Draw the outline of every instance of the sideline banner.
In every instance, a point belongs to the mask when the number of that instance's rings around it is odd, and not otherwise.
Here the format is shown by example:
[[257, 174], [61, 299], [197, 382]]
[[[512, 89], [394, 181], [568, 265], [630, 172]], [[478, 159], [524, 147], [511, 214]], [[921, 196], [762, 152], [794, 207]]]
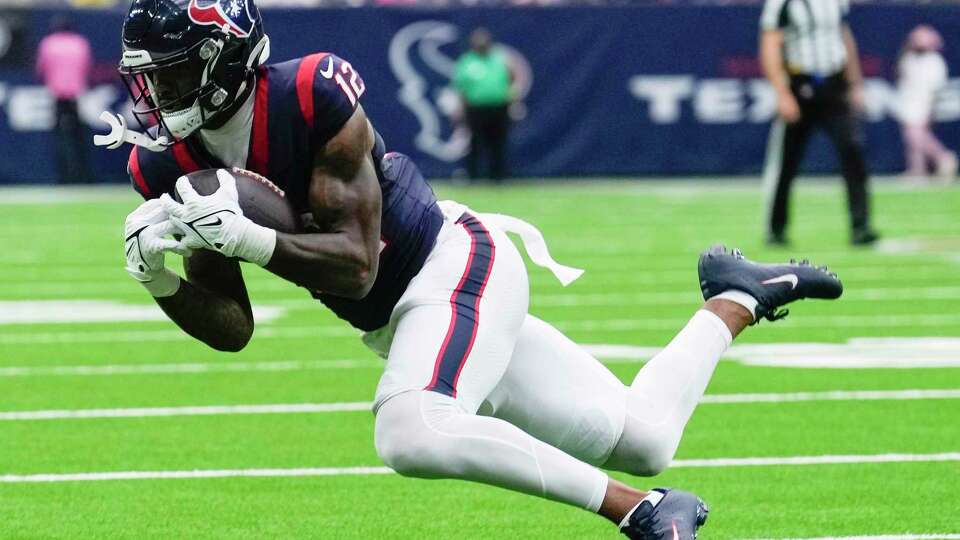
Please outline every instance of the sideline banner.
[[[757, 174], [762, 168], [767, 132], [776, 107], [769, 87], [763, 80], [756, 61], [759, 7], [667, 7], [577, 8], [368, 9], [264, 10], [265, 26], [273, 41], [273, 62], [319, 51], [332, 51], [352, 62], [368, 83], [363, 105], [392, 150], [410, 154], [429, 177], [448, 176], [459, 170], [470, 136], [458, 121], [458, 100], [449, 87], [449, 77], [470, 29], [488, 26], [518, 67], [523, 98], [512, 108], [515, 120], [510, 147], [512, 170], [519, 176]], [[901, 139], [895, 120], [895, 60], [904, 37], [915, 24], [931, 23], [947, 38], [947, 62], [960, 75], [960, 41], [950, 42], [950, 36], [960, 36], [960, 7], [856, 6], [851, 18], [868, 77], [865, 121], [871, 170], [892, 173], [903, 168]], [[0, 183], [53, 181], [52, 100], [33, 78], [31, 63], [0, 58]], [[82, 116], [94, 127], [101, 109], [129, 107], [126, 95], [111, 73], [119, 55], [120, 12], [76, 11], [76, 27], [91, 39], [99, 63], [95, 86], [82, 102]], [[960, 143], [960, 79], [954, 79], [936, 103], [937, 131], [951, 147]], [[53, 12], [0, 13], [0, 24], [15, 28], [33, 49], [46, 29]], [[123, 177], [126, 154], [92, 149], [99, 177], [110, 181]], [[830, 171], [836, 167], [832, 149], [821, 136], [810, 145], [806, 171]]]

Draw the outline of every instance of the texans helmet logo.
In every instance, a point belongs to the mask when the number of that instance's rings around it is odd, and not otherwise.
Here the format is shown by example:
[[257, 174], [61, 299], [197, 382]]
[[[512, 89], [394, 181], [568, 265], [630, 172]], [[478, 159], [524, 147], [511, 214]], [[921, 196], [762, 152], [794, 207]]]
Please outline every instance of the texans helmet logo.
[[250, 35], [254, 27], [254, 22], [249, 13], [248, 0], [214, 0], [201, 7], [200, 0], [191, 0], [188, 9], [188, 17], [195, 23], [201, 25], [214, 25], [237, 37], [244, 38]]

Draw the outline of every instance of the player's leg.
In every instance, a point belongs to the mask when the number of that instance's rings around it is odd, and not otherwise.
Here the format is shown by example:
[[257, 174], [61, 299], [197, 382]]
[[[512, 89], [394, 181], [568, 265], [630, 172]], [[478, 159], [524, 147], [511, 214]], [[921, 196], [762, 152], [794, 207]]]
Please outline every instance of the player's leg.
[[767, 213], [766, 221], [768, 242], [778, 244], [786, 243], [785, 235], [789, 217], [789, 200], [791, 188], [804, 155], [811, 128], [808, 118], [802, 117], [799, 121], [789, 124], [779, 119], [774, 121], [769, 137], [763, 179]]
[[906, 166], [905, 175], [916, 178], [921, 178], [927, 175], [927, 164], [926, 155], [923, 142], [923, 127], [915, 124], [903, 124], [901, 128], [904, 145]]
[[690, 320], [662, 351], [649, 360], [637, 374], [627, 392], [625, 421], [622, 435], [603, 467], [643, 476], [656, 476], [668, 467], [678, 447], [686, 425], [708, 386], [718, 362], [734, 337], [753, 321], [753, 314], [743, 305], [724, 299], [710, 299]]
[[648, 362], [628, 388], [592, 356], [552, 326], [530, 315], [523, 326], [508, 369], [481, 409], [481, 413], [503, 419], [541, 440], [591, 464], [642, 476], [653, 476], [665, 469], [676, 451], [685, 426], [704, 391], [718, 361], [735, 334], [753, 320], [747, 309], [727, 300], [713, 299], [706, 304], [664, 350]]
[[611, 484], [603, 472], [537, 439], [501, 419], [475, 415], [479, 406], [499, 381], [507, 367], [527, 309], [528, 293], [525, 269], [519, 253], [502, 232], [489, 231], [490, 242], [476, 219], [438, 240], [438, 246], [397, 307], [397, 320], [385, 371], [379, 387], [376, 402], [376, 447], [385, 463], [404, 475], [426, 478], [448, 478], [470, 480], [540, 496], [598, 512]]
[[759, 265], [742, 258], [738, 252], [730, 253], [717, 247], [702, 255], [699, 271], [706, 303], [668, 345], [642, 368], [627, 389], [607, 369], [556, 329], [529, 315], [523, 326], [511, 363], [496, 389], [489, 395], [485, 413], [499, 417], [582, 460], [608, 468], [646, 476], [658, 474], [671, 462], [689, 418], [703, 395], [719, 359], [734, 338], [757, 317], [777, 318], [776, 308], [799, 298], [836, 298], [843, 289], [834, 275], [808, 264]]
[[864, 134], [859, 121], [845, 101], [834, 105], [824, 116], [822, 123], [836, 150], [841, 166], [841, 170], [847, 190], [849, 214], [854, 243], [869, 243], [877, 239], [870, 227], [868, 176], [864, 153]]

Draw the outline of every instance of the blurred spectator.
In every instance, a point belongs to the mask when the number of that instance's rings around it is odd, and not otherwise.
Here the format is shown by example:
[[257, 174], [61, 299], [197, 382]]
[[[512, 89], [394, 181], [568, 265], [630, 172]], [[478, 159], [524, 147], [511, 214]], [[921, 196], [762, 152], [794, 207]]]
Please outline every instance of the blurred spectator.
[[511, 85], [513, 78], [506, 56], [494, 47], [492, 35], [486, 28], [478, 28], [472, 32], [469, 39], [470, 49], [457, 60], [453, 83], [463, 100], [467, 123], [471, 132], [471, 144], [467, 160], [467, 168], [471, 179], [480, 178], [480, 162], [485, 156], [489, 162], [489, 177], [496, 181], [501, 181], [508, 175], [507, 148], [510, 120], [508, 110], [511, 100]]
[[52, 21], [50, 34], [40, 42], [36, 68], [38, 75], [47, 89], [56, 100], [56, 122], [55, 127], [57, 138], [56, 161], [61, 183], [79, 182], [86, 183], [92, 181], [87, 158], [87, 137], [78, 113], [78, 98], [87, 90], [92, 61], [90, 45], [86, 38], [72, 30], [68, 19], [63, 16], [57, 16]]
[[907, 168], [904, 175], [909, 179], [926, 179], [929, 170], [927, 165], [932, 163], [938, 175], [947, 180], [953, 180], [957, 174], [958, 162], [956, 154], [946, 149], [932, 132], [930, 126], [934, 102], [937, 94], [947, 83], [948, 72], [946, 63], [940, 53], [943, 43], [940, 34], [930, 26], [922, 25], [917, 27], [909, 34], [898, 63], [899, 116], [904, 142]]

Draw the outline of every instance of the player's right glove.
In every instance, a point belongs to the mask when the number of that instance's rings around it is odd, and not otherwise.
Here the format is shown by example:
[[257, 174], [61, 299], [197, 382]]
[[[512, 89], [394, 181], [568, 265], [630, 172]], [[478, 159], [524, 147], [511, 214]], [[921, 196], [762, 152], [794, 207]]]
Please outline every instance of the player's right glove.
[[190, 256], [190, 250], [182, 242], [165, 237], [179, 231], [175, 225], [171, 222], [161, 202], [155, 199], [144, 203], [127, 216], [124, 236], [125, 240], [126, 270], [134, 279], [142, 284], [152, 296], [159, 298], [172, 296], [180, 288], [180, 277], [164, 266], [165, 252], [169, 251], [185, 256]]

